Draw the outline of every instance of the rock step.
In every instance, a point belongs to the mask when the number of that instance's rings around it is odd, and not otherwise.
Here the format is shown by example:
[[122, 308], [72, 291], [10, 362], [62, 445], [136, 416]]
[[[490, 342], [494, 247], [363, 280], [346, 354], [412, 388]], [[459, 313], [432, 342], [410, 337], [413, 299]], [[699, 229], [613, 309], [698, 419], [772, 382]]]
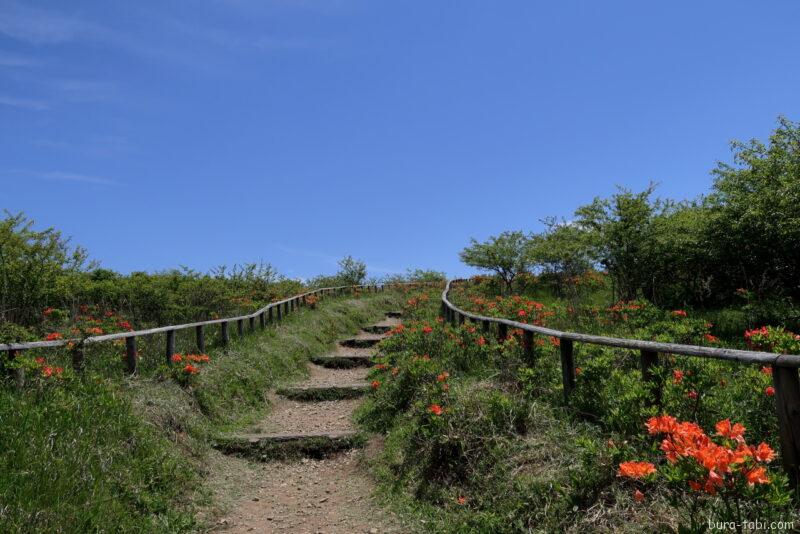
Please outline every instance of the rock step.
[[316, 356], [311, 358], [312, 363], [328, 368], [343, 369], [359, 367], [368, 367], [374, 364], [372, 356], [357, 354], [334, 354], [332, 355]]
[[289, 399], [301, 401], [318, 401], [339, 400], [357, 398], [362, 396], [369, 390], [369, 385], [365, 382], [360, 382], [356, 383], [321, 385], [297, 386], [278, 388], [277, 394]]
[[340, 346], [352, 348], [367, 348], [372, 347], [379, 343], [384, 337], [377, 334], [363, 334], [355, 337], [346, 339], [339, 341]]
[[362, 447], [366, 441], [366, 436], [356, 431], [330, 431], [326, 432], [282, 433], [229, 435], [217, 438], [214, 444], [215, 448], [225, 453], [264, 461], [304, 457], [317, 458], [324, 458], [341, 451]]
[[393, 329], [396, 325], [391, 325], [383, 324], [375, 324], [363, 327], [363, 331], [375, 334], [384, 334], [389, 331]]

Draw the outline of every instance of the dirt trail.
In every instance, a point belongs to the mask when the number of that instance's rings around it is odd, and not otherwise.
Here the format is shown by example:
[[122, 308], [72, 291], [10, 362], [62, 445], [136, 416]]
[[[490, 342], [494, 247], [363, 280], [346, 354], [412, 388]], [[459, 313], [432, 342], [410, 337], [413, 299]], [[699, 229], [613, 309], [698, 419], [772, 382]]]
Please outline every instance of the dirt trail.
[[[393, 533], [408, 532], [373, 500], [374, 483], [366, 472], [363, 460], [369, 449], [376, 447], [374, 443], [367, 445], [367, 450], [351, 449], [318, 458], [305, 457], [264, 463], [215, 454], [210, 469], [216, 479], [212, 484], [214, 491], [227, 496], [229, 513], [219, 520], [216, 531], [228, 533], [262, 532], [267, 533]], [[251, 428], [247, 434], [266, 436], [280, 434], [304, 434], [309, 433], [355, 431], [352, 419], [353, 412], [362, 401], [358, 399], [311, 401], [292, 400], [274, 395], [272, 409], [268, 417]], [[343, 369], [327, 368], [309, 363], [309, 378], [292, 387], [316, 388], [365, 382], [369, 367]], [[343, 347], [339, 345], [334, 354], [371, 354], [373, 349]], [[379, 324], [399, 324], [399, 319], [388, 319]], [[376, 336], [362, 331], [357, 337], [362, 339]]]

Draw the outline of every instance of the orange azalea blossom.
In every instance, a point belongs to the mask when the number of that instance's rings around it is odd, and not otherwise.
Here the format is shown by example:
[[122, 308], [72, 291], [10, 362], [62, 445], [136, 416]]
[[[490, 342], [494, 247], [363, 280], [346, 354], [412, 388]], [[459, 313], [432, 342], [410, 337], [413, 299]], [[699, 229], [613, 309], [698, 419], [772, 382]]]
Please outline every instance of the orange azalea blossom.
[[381, 385], [381, 382], [377, 380], [373, 380], [371, 383], [371, 387], [373, 390], [377, 390]]
[[170, 359], [173, 363], [178, 363], [182, 362], [183, 358], [181, 354], [177, 353], [176, 353], [172, 355]]
[[686, 394], [687, 398], [692, 399], [692, 400], [697, 399], [698, 395], [697, 391], [693, 390], [691, 390]]
[[399, 374], [400, 369], [397, 367], [393, 367], [391, 371], [392, 375], [395, 376], [398, 374]]
[[576, 366], [575, 371], [576, 376], [580, 376], [582, 372], [582, 368], [581, 367], [577, 367]]
[[63, 338], [63, 334], [56, 332], [54, 332], [47, 335], [46, 340], [49, 341], [59, 340]]
[[761, 372], [767, 375], [770, 375], [770, 377], [773, 373], [772, 367], [770, 366], [765, 366], [761, 368]]
[[770, 396], [774, 396], [775, 392], [775, 388], [772, 386], [768, 386], [764, 391], [765, 395]]
[[459, 496], [457, 499], [457, 503], [460, 505], [465, 505], [467, 501], [467, 498], [464, 496]]
[[383, 363], [379, 363], [381, 364], [377, 364], [373, 367], [377, 370], [386, 370], [388, 367], [388, 365]]
[[729, 418], [716, 423], [715, 427], [718, 435], [728, 439], [734, 440], [741, 443], [744, 442], [744, 437], [745, 427], [738, 423], [732, 424]]
[[443, 409], [439, 404], [433, 404], [429, 406], [428, 410], [433, 414], [440, 417], [444, 410]]
[[183, 369], [186, 374], [191, 374], [189, 375], [197, 374], [200, 372], [200, 368], [195, 366], [191, 364], [187, 364]]
[[438, 382], [442, 382], [446, 381], [449, 377], [450, 376], [448, 372], [444, 371], [446, 372], [443, 372], [437, 376], [437, 380]]
[[645, 499], [645, 495], [638, 489], [636, 489], [634, 493], [634, 499], [635, 501], [640, 503], [644, 501]]
[[654, 464], [647, 462], [622, 462], [619, 466], [618, 476], [639, 479], [643, 478], [655, 473], [656, 469]]
[[482, 346], [486, 345], [486, 339], [482, 336], [481, 335], [477, 341], [478, 346]]
[[426, 334], [428, 334], [432, 332], [433, 330], [433, 328], [427, 325], [422, 328], [422, 332]]
[[763, 466], [759, 466], [747, 472], [745, 476], [748, 483], [751, 487], [756, 484], [766, 484], [770, 482], [769, 478], [766, 475], [766, 470]]

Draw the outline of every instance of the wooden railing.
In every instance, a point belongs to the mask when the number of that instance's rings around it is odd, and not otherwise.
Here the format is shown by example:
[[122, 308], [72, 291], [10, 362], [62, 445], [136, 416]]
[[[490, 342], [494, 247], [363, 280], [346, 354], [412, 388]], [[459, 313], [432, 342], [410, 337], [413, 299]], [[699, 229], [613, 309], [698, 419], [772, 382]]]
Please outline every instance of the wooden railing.
[[[798, 374], [800, 355], [791, 355], [698, 346], [608, 337], [556, 330], [505, 319], [482, 316], [468, 312], [454, 305], [448, 298], [452, 283], [462, 280], [449, 280], [441, 297], [442, 316], [454, 324], [462, 324], [466, 319], [481, 324], [488, 330], [493, 324], [497, 324], [497, 335], [500, 340], [507, 338], [509, 328], [523, 330], [522, 346], [525, 356], [532, 362], [534, 346], [534, 335], [551, 336], [560, 340], [560, 354], [564, 397], [567, 402], [575, 386], [574, 342], [640, 351], [640, 362], [642, 377], [645, 381], [652, 382], [654, 368], [659, 362], [659, 354], [671, 354], [771, 366], [775, 392], [775, 399], [780, 438], [781, 459], [795, 489], [800, 479], [800, 381]], [[654, 398], [659, 399], [661, 394], [660, 384], [655, 384]]]
[[126, 346], [125, 358], [127, 373], [136, 374], [138, 365], [137, 337], [165, 333], [165, 356], [167, 365], [171, 364], [171, 358], [175, 351], [175, 335], [178, 330], [195, 329], [197, 351], [205, 352], [205, 328], [209, 326], [220, 325], [220, 338], [223, 345], [227, 345], [230, 341], [229, 324], [235, 322], [237, 326], [237, 332], [240, 337], [245, 336], [245, 320], [249, 331], [256, 331], [256, 319], [261, 329], [265, 328], [267, 324], [280, 322], [285, 316], [304, 306], [309, 296], [325, 297], [331, 295], [338, 295], [360, 289], [366, 292], [376, 292], [384, 291], [386, 287], [400, 286], [405, 284], [339, 286], [316, 289], [271, 303], [250, 314], [227, 318], [159, 327], [148, 329], [88, 337], [84, 339], [61, 339], [61, 340], [0, 344], [0, 352], [8, 352], [8, 362], [17, 357], [22, 350], [41, 349], [62, 347], [72, 343], [72, 365], [77, 370], [83, 369], [84, 345], [94, 344], [124, 339]]

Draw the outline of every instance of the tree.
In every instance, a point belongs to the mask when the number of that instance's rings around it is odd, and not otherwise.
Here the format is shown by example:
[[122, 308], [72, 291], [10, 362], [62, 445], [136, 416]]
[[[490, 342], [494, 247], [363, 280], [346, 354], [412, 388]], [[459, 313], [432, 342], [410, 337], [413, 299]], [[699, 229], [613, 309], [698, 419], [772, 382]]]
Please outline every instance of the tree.
[[484, 271], [493, 272], [503, 281], [506, 291], [510, 294], [514, 279], [521, 273], [530, 270], [530, 260], [527, 252], [528, 240], [525, 234], [519, 231], [504, 232], [497, 236], [490, 237], [487, 241], [482, 243], [472, 238], [469, 246], [463, 249], [460, 254], [461, 261], [468, 265]]
[[363, 261], [355, 259], [349, 255], [338, 261], [339, 271], [336, 276], [338, 279], [341, 285], [359, 285], [363, 283], [367, 275], [367, 269], [366, 265]]
[[531, 265], [540, 267], [543, 274], [549, 277], [555, 282], [557, 290], [563, 295], [569, 286], [571, 281], [592, 268], [595, 263], [595, 248], [593, 234], [582, 227], [578, 224], [561, 222], [554, 218], [547, 218], [542, 221], [546, 228], [544, 232], [531, 236], [528, 248], [528, 257]]

